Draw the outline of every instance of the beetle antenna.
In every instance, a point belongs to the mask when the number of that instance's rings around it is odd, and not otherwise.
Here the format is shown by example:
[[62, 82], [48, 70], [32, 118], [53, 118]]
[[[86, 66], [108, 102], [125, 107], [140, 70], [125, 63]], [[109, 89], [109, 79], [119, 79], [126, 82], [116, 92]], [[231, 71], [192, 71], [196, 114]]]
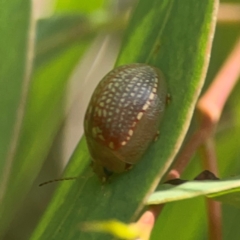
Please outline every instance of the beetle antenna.
[[78, 178], [79, 177], [67, 177], [65, 178], [55, 179], [44, 182], [40, 184], [39, 183], [39, 187], [40, 187], [47, 184], [59, 181], [72, 180], [74, 180]]

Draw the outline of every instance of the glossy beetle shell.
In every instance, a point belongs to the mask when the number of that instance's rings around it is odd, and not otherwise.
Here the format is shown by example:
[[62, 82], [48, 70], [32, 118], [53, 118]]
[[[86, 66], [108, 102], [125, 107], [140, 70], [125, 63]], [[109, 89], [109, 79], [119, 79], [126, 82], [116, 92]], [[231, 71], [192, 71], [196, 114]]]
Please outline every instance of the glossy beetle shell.
[[84, 122], [84, 127], [87, 143], [93, 162], [93, 169], [101, 179], [106, 179], [109, 172], [123, 172], [138, 161], [156, 136], [159, 128], [159, 124], [166, 104], [166, 96], [167, 94], [165, 82], [159, 69], [145, 64], [136, 63], [118, 67], [110, 72], [100, 81], [93, 94], [86, 112]]

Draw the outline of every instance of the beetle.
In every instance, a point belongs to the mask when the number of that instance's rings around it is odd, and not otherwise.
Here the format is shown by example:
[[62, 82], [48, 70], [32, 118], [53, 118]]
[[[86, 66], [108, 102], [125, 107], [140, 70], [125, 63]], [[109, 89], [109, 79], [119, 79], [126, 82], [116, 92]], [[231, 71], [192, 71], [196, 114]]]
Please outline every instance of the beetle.
[[118, 67], [109, 72], [99, 83], [94, 91], [86, 111], [84, 119], [84, 130], [88, 147], [92, 160], [92, 168], [102, 181], [106, 181], [112, 173], [120, 173], [129, 169], [140, 160], [142, 156], [150, 144], [155, 138], [158, 133], [159, 127], [165, 107], [167, 99], [167, 90], [165, 81], [162, 72], [157, 68], [147, 64], [141, 63], [134, 63]]
[[[103, 183], [114, 173], [120, 173], [130, 169], [135, 164], [139, 161], [151, 142], [157, 138], [160, 123], [166, 104], [169, 99], [167, 92], [166, 84], [162, 73], [158, 68], [142, 63], [134, 63], [132, 64], [124, 65], [116, 68], [109, 72], [98, 84], [92, 96], [86, 111], [84, 119], [84, 130], [89, 151], [92, 158], [92, 166], [93, 170], [98, 176]], [[77, 179], [79, 177], [69, 177], [67, 178], [56, 179], [41, 183], [39, 186], [58, 181]]]

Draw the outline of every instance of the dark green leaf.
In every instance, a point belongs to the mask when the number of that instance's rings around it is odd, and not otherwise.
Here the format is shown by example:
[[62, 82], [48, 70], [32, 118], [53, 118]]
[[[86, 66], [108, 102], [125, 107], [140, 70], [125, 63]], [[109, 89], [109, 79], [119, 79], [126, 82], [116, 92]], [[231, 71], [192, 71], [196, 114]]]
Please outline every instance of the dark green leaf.
[[8, 223], [5, 219], [6, 216], [2, 213], [5, 209], [5, 205], [3, 204], [4, 196], [8, 190], [7, 184], [11, 180], [10, 175], [11, 170], [16, 148], [16, 144], [18, 140], [24, 111], [30, 74], [31, 74], [31, 51], [32, 42], [29, 37], [29, 30], [34, 31], [33, 27], [30, 29], [31, 23], [31, 0], [13, 0], [11, 1], [0, 1], [0, 52], [1, 56], [0, 71], [0, 110], [1, 114], [0, 121], [0, 223], [0, 234], [2, 234], [1, 229], [5, 227]]
[[[184, 3], [176, 1], [141, 0], [136, 10], [129, 25], [123, 46], [117, 65], [133, 62], [147, 62], [161, 68], [165, 76], [172, 99], [167, 109], [163, 122], [159, 141], [151, 146], [143, 158], [130, 172], [114, 177], [110, 183], [102, 185], [88, 166], [79, 180], [73, 183], [62, 183], [58, 190], [52, 203], [35, 233], [31, 239], [77, 239], [109, 239], [105, 236], [80, 232], [78, 228], [79, 223], [86, 221], [99, 220], [115, 218], [125, 222], [133, 220], [143, 205], [144, 197], [156, 186], [158, 181], [163, 175], [172, 161], [180, 146], [189, 124], [196, 101], [202, 87], [208, 64], [208, 55], [214, 30], [216, 13], [216, 2], [206, 0], [197, 2], [189, 0]], [[84, 138], [77, 149], [81, 155], [75, 154], [66, 171], [65, 176], [71, 176], [73, 167], [78, 168], [83, 160], [89, 160], [89, 157], [80, 146], [85, 144]]]

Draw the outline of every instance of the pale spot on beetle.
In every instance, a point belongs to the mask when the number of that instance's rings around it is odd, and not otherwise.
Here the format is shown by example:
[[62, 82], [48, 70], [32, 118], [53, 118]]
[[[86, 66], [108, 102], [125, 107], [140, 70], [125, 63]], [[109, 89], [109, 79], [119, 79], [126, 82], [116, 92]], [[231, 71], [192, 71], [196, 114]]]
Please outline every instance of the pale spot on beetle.
[[115, 148], [113, 147], [115, 147], [113, 142], [110, 142], [109, 145], [110, 148], [113, 149]]
[[97, 130], [98, 129], [94, 128], [92, 130], [92, 136], [95, 137], [97, 136]]
[[132, 115], [132, 111], [128, 111], [128, 115]]
[[128, 142], [124, 141], [120, 144], [123, 146], [127, 144], [126, 143]]
[[130, 103], [128, 102], [124, 104], [124, 106], [125, 108], [129, 106]]
[[150, 100], [153, 100], [155, 95], [154, 93], [151, 93], [149, 97]]
[[143, 114], [143, 112], [139, 112], [137, 116], [137, 119], [140, 120], [142, 118]]
[[128, 135], [126, 139], [129, 140], [130, 140], [130, 137]]
[[145, 104], [142, 109], [142, 110], [146, 111], [148, 109], [149, 105], [147, 104]]
[[98, 112], [98, 116], [101, 117], [102, 113], [101, 109], [99, 109]]
[[104, 141], [105, 141], [105, 137], [104, 139], [103, 135], [98, 135], [98, 138]]
[[130, 96], [134, 97], [135, 95], [135, 93], [130, 93]]
[[155, 89], [154, 87], [152, 90], [153, 93], [156, 93], [157, 91], [156, 87]]
[[126, 100], [123, 98], [119, 101], [124, 102]]
[[92, 128], [92, 134], [95, 138], [98, 133], [102, 133], [102, 131], [99, 127], [96, 127]]
[[132, 136], [133, 134], [133, 130], [130, 129], [128, 132], [129, 136]]
[[156, 84], [154, 84], [154, 86], [156, 89], [158, 85]]
[[135, 127], [136, 125], [136, 121], [135, 121], [132, 123], [132, 127]]
[[133, 103], [133, 105], [138, 105], [139, 101], [138, 100], [134, 100]]
[[99, 106], [104, 107], [104, 102], [100, 102]]
[[132, 116], [131, 119], [133, 122], [135, 120], [135, 116]]
[[114, 83], [109, 83], [108, 88], [111, 89], [113, 84]]
[[138, 87], [134, 87], [134, 89], [133, 89], [135, 92], [138, 91], [139, 88]]
[[121, 74], [121, 76], [123, 79], [126, 78], [127, 74]]
[[155, 83], [158, 83], [158, 78], [153, 79], [155, 80]]

